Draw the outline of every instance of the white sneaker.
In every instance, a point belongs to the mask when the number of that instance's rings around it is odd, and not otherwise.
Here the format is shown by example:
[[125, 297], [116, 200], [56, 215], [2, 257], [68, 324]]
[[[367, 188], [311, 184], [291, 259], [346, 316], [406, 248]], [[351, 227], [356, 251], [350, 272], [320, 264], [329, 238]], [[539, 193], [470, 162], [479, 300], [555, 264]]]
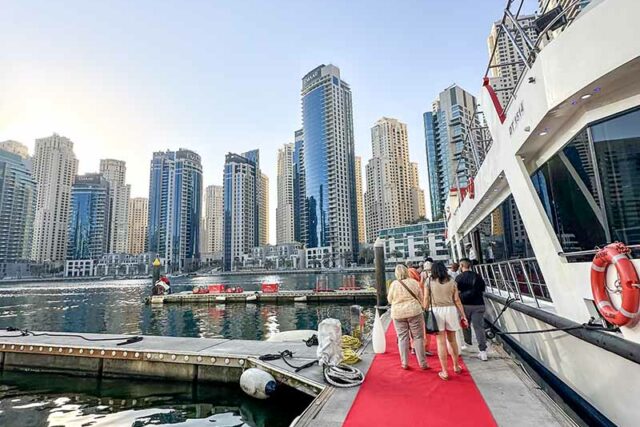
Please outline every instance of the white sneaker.
[[488, 357], [486, 351], [480, 351], [478, 354], [478, 358], [483, 361], [487, 361], [488, 359]]

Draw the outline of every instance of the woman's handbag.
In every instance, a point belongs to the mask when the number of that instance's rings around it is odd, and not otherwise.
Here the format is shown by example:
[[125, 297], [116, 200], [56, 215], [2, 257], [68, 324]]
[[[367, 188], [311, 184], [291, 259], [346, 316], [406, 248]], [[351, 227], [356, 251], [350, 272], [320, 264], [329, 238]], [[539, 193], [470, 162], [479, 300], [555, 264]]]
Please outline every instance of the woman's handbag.
[[[434, 313], [432, 309], [430, 283], [429, 286], [429, 292], [430, 296], [429, 301], [429, 309], [423, 311], [423, 315], [424, 319], [426, 332], [429, 334], [435, 334], [439, 332], [437, 321]], [[412, 296], [414, 298], [422, 305], [422, 301], [404, 284], [402, 280], [399, 280], [399, 282]]]

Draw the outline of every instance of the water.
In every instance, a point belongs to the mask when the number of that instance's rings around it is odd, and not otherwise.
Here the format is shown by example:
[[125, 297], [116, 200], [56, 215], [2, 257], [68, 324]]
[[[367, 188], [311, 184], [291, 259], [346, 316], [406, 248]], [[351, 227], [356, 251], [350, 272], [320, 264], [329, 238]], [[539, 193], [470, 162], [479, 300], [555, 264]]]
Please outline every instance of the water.
[[[339, 318], [349, 333], [349, 304], [316, 305], [312, 304], [206, 304], [150, 306], [143, 304], [151, 289], [150, 280], [96, 281], [44, 282], [0, 284], [0, 329], [12, 326], [23, 329], [70, 332], [116, 333], [193, 337], [218, 337], [262, 340], [277, 332], [300, 329], [316, 329], [319, 322], [328, 317]], [[173, 424], [191, 426], [287, 426], [309, 403], [309, 399], [297, 393], [282, 391], [279, 396], [266, 402], [248, 398], [235, 386], [227, 385], [182, 383], [80, 378], [50, 375], [0, 372], [0, 426], [135, 426]], [[282, 289], [313, 289], [317, 275], [311, 274], [223, 276], [202, 278], [176, 278], [171, 281], [175, 292], [189, 290], [195, 285], [222, 283], [232, 286], [241, 286], [248, 291], [258, 290], [262, 281], [279, 282]], [[373, 285], [373, 274], [356, 274], [356, 283], [362, 286]], [[342, 274], [328, 274], [329, 287], [335, 289], [342, 285]], [[372, 319], [372, 307], [364, 307], [364, 314]]]
[[[348, 329], [349, 319], [349, 304], [316, 305], [312, 304], [222, 304], [208, 305], [204, 304], [151, 306], [143, 304], [150, 291], [150, 280], [46, 282], [11, 284], [0, 284], [0, 329], [11, 326], [24, 329], [72, 332], [115, 333], [192, 337], [220, 337], [236, 339], [265, 339], [277, 332], [300, 329], [316, 329], [319, 322], [328, 317], [338, 318]], [[178, 278], [171, 280], [174, 292], [189, 290], [195, 285], [222, 283], [232, 286], [241, 286], [248, 291], [258, 290], [262, 281], [275, 281], [281, 283], [281, 289], [311, 289], [315, 286], [316, 274], [297, 274], [293, 275], [253, 275], [188, 278]], [[364, 286], [373, 285], [373, 274], [358, 274], [355, 283]], [[328, 274], [329, 287], [335, 289], [342, 285], [342, 274]], [[371, 307], [365, 307], [365, 315], [371, 318]]]
[[248, 397], [235, 385], [177, 383], [115, 379], [75, 378], [59, 375], [0, 372], [0, 425], [4, 427], [68, 426], [73, 427], [127, 426], [136, 427], [152, 425], [207, 426], [225, 427], [248, 426], [256, 427], [287, 426], [309, 405], [311, 398], [282, 387], [269, 401], [261, 401]]

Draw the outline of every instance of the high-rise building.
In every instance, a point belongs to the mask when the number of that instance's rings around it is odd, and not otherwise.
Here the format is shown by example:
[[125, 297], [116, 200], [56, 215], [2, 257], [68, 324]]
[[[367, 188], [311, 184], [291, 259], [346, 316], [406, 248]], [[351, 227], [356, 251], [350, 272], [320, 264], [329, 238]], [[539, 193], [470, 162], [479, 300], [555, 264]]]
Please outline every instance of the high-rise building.
[[360, 156], [355, 156], [355, 186], [356, 208], [357, 214], [358, 236], [358, 242], [361, 244], [366, 242], [365, 226], [364, 211], [363, 190], [362, 173], [362, 164]]
[[358, 241], [357, 211], [355, 192], [355, 162], [351, 90], [349, 86], [340, 76], [340, 70], [332, 65], [320, 65], [303, 77], [301, 90], [304, 145], [305, 192], [307, 215], [306, 248], [331, 247], [338, 263], [347, 263], [357, 257]]
[[165, 263], [167, 271], [190, 271], [198, 267], [200, 255], [200, 220], [202, 216], [202, 167], [200, 155], [184, 148], [177, 151], [155, 152], [151, 163], [148, 216], [148, 251], [158, 255]]
[[148, 199], [143, 197], [139, 197], [135, 198], [130, 198], [128, 212], [128, 239], [129, 247], [127, 251], [128, 253], [136, 255], [146, 252], [148, 225]]
[[224, 209], [223, 200], [224, 190], [223, 186], [215, 185], [211, 185], [206, 188], [205, 207], [206, 241], [205, 248], [205, 252], [210, 253], [222, 253], [224, 246], [224, 234], [223, 230], [224, 222]]
[[294, 241], [307, 244], [307, 225], [306, 190], [304, 164], [304, 137], [303, 130], [300, 129], [295, 132], [293, 162], [294, 188]]
[[[516, 30], [512, 21], [506, 19], [505, 26], [515, 41], [516, 47], [511, 39], [504, 31], [500, 32], [501, 21], [494, 22], [487, 40], [489, 55], [496, 49], [490, 64], [490, 82], [495, 91], [502, 106], [506, 107], [510, 97], [526, 65], [519, 54], [518, 49], [524, 53], [528, 52], [526, 41], [520, 32]], [[537, 35], [534, 23], [535, 19], [535, 15], [524, 15], [518, 17], [517, 21], [519, 25], [530, 40], [535, 42]]]
[[371, 242], [377, 238], [380, 230], [390, 228], [408, 223], [417, 218], [413, 218], [411, 183], [410, 178], [411, 168], [409, 160], [407, 126], [395, 119], [383, 117], [371, 128], [372, 148], [373, 155], [366, 168], [367, 188], [365, 195], [367, 240]]
[[3, 150], [7, 152], [12, 153], [17, 155], [23, 159], [27, 159], [29, 156], [28, 148], [23, 144], [19, 142], [11, 140], [0, 142], [0, 150]]
[[100, 174], [90, 173], [76, 177], [72, 188], [71, 205], [71, 211], [68, 230], [68, 239], [67, 260], [97, 260], [107, 253], [111, 197], [109, 181]]
[[258, 204], [260, 188], [259, 156], [256, 150], [241, 155], [230, 153], [226, 155], [223, 180], [224, 232], [224, 245], [223, 264], [226, 271], [234, 270], [242, 264], [243, 257], [247, 256], [251, 251], [253, 247], [259, 246], [259, 211]]
[[476, 98], [457, 85], [452, 85], [439, 94], [438, 98], [433, 102], [432, 111], [424, 113], [423, 117], [424, 121], [431, 208], [431, 216], [433, 220], [444, 218], [445, 203], [451, 189], [466, 188], [468, 184], [470, 159], [464, 149], [466, 134], [479, 128], [479, 121], [475, 114]]
[[67, 250], [68, 228], [71, 200], [72, 185], [77, 172], [78, 162], [73, 151], [73, 142], [65, 137], [54, 134], [52, 136], [36, 140], [33, 162], [33, 175], [37, 185], [37, 199], [34, 223], [34, 235], [32, 247], [32, 260], [41, 263], [55, 263], [61, 266], [66, 257]]
[[[36, 202], [36, 183], [32, 176], [31, 163], [27, 152], [24, 158], [14, 152], [5, 151], [2, 147], [7, 147], [0, 142], [0, 237], [0, 277], [10, 273], [10, 268], [7, 264], [19, 262], [27, 262], [31, 257], [33, 230]], [[24, 155], [25, 150], [17, 150]]]
[[266, 246], [269, 242], [269, 180], [267, 175], [260, 171], [257, 181], [258, 181], [258, 193], [257, 197], [258, 207], [258, 246]]
[[276, 244], [291, 243], [295, 241], [294, 234], [294, 170], [293, 162], [294, 160], [294, 144], [285, 144], [278, 150], [277, 165], [277, 196], [278, 204], [276, 210]]
[[425, 195], [424, 191], [420, 186], [419, 181], [418, 162], [410, 162], [410, 185], [411, 189], [412, 211], [412, 216], [414, 220], [421, 219], [425, 219], [426, 217]]
[[128, 252], [129, 246], [128, 239], [129, 235], [128, 230], [128, 212], [130, 193], [130, 186], [126, 184], [126, 165], [124, 161], [112, 159], [100, 159], [100, 173], [106, 178], [109, 183], [110, 188], [111, 210], [109, 220], [108, 253], [124, 253]]

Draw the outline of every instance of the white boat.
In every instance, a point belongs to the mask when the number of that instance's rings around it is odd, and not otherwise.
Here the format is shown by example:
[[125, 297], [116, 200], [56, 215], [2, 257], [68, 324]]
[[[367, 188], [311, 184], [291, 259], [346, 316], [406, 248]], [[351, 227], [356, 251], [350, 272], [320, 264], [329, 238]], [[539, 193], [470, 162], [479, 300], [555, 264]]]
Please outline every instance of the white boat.
[[[488, 319], [494, 322], [505, 343], [526, 362], [583, 422], [589, 425], [639, 426], [640, 414], [636, 406], [640, 392], [640, 329], [637, 312], [624, 315], [636, 318], [618, 329], [602, 330], [581, 326], [594, 316], [597, 324], [606, 325], [602, 317], [607, 302], [596, 304], [591, 284], [592, 260], [599, 247], [621, 240], [636, 251], [640, 245], [640, 4], [637, 0], [594, 0], [557, 29], [541, 33], [522, 54], [523, 71], [502, 116], [489, 87], [483, 87], [479, 101], [492, 141], [480, 143], [467, 138], [468, 161], [475, 162], [471, 189], [454, 191], [447, 202], [448, 243], [456, 260], [468, 254], [466, 246], [471, 243], [480, 263], [477, 268], [488, 284], [486, 296]], [[616, 268], [612, 266], [606, 273], [613, 306], [620, 309], [620, 296], [616, 288]], [[636, 271], [640, 271], [640, 259], [632, 259]], [[570, 1], [562, 3], [580, 5], [586, 2]], [[503, 311], [508, 299], [516, 300]], [[551, 332], [538, 332], [547, 329], [562, 329]], [[629, 288], [629, 295], [640, 290]]]

